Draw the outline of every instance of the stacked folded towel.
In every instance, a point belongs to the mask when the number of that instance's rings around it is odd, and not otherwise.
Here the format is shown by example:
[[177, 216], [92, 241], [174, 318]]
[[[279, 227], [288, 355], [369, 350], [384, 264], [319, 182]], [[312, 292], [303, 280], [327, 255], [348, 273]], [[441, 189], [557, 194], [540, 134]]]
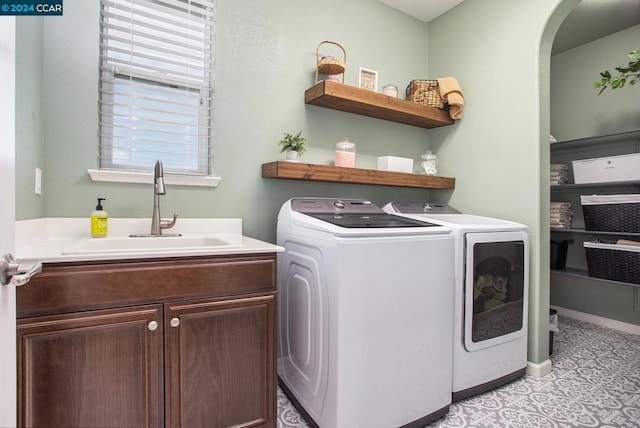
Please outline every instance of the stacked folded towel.
[[550, 164], [550, 185], [563, 185], [568, 183], [569, 167], [563, 164]]
[[563, 229], [570, 228], [573, 213], [571, 209], [571, 202], [550, 202], [550, 228], [559, 228]]

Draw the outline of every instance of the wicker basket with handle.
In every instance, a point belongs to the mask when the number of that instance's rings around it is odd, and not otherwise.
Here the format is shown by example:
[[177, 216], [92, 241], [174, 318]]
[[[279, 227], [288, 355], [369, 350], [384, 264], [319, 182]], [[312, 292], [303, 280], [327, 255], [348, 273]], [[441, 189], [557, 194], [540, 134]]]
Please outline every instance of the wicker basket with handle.
[[[346, 68], [346, 50], [338, 43], [326, 40], [321, 42], [316, 49], [317, 64], [316, 71], [316, 83], [318, 83], [318, 74], [329, 75], [335, 75], [342, 74], [342, 83], [344, 83], [344, 75]], [[343, 60], [332, 56], [320, 56], [319, 52], [320, 48], [323, 44], [331, 44], [341, 48], [343, 55]]]

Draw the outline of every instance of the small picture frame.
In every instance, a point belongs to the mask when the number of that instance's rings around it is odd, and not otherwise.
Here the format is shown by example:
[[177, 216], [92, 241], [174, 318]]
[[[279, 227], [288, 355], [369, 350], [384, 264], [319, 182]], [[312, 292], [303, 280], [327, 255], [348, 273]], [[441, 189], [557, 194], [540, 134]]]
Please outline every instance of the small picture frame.
[[377, 93], [378, 76], [378, 72], [377, 71], [360, 67], [359, 70], [359, 87], [363, 89], [369, 90]]

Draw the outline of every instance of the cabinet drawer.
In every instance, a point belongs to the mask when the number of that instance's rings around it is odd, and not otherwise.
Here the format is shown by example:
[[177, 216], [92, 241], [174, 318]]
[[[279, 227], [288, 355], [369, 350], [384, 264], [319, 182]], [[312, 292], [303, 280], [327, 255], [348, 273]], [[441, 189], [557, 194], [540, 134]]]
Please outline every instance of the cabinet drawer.
[[41, 274], [34, 277], [27, 286], [17, 288], [17, 318], [30, 316], [74, 312], [78, 311], [156, 303], [171, 300], [180, 300], [204, 297], [211, 298], [274, 291], [276, 287], [276, 254], [253, 256], [215, 257], [137, 261], [113, 263], [95, 263], [71, 265], [45, 265]]

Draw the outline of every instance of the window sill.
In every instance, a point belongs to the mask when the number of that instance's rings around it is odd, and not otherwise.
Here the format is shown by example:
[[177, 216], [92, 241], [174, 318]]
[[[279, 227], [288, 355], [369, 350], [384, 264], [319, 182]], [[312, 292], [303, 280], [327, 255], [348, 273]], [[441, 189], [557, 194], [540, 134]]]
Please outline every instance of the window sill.
[[[149, 184], [153, 184], [153, 173], [134, 172], [109, 170], [101, 170], [89, 169], [88, 173], [92, 181], [107, 182], [134, 183]], [[207, 187], [217, 187], [222, 177], [214, 177], [173, 175], [166, 173], [164, 175], [164, 183], [170, 185]]]

